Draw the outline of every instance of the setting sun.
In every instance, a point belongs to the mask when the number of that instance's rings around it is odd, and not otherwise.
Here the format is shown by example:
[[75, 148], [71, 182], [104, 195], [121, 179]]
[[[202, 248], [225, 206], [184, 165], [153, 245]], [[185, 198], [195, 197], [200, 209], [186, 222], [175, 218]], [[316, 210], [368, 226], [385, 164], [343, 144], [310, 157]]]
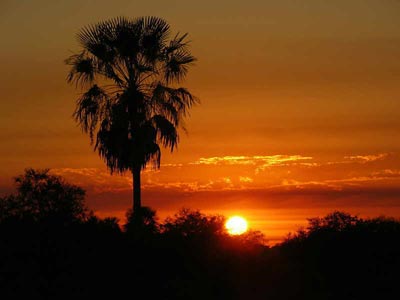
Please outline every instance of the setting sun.
[[238, 235], [242, 234], [247, 231], [248, 226], [247, 222], [243, 217], [237, 216], [233, 216], [228, 219], [225, 225], [226, 228], [229, 234], [234, 235]]

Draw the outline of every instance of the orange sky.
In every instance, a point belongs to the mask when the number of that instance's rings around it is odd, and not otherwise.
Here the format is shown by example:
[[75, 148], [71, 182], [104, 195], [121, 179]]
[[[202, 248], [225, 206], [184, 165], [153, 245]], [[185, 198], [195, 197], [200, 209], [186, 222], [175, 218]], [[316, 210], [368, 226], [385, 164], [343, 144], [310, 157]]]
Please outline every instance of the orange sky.
[[371, 216], [385, 214], [400, 217], [400, 17], [400, 1], [346, 0], [327, 1], [307, 0], [245, 1], [127, 1], [0, 1], [1, 44], [0, 51], [0, 87], [2, 99], [0, 103], [0, 195], [13, 191], [11, 177], [21, 173], [25, 167], [48, 168], [87, 189], [89, 205], [101, 215], [113, 214], [122, 217], [131, 200], [130, 177], [109, 176], [102, 162], [90, 148], [88, 138], [82, 134], [71, 118], [78, 91], [66, 84], [65, 79], [68, 69], [62, 61], [78, 48], [74, 35], [83, 25], [121, 15], [130, 16], [157, 15], [169, 21], [174, 31], [189, 32], [194, 56], [198, 57], [197, 65], [191, 69], [186, 85], [203, 103], [194, 109], [186, 124], [188, 135], [183, 134], [178, 150], [173, 155], [163, 152], [161, 171], [146, 171], [143, 176], [143, 201], [157, 210], [161, 218], [173, 213], [183, 206], [201, 209], [206, 212], [227, 214], [240, 213], [248, 218], [253, 228], [262, 230], [272, 241], [305, 224], [305, 219], [338, 209]]

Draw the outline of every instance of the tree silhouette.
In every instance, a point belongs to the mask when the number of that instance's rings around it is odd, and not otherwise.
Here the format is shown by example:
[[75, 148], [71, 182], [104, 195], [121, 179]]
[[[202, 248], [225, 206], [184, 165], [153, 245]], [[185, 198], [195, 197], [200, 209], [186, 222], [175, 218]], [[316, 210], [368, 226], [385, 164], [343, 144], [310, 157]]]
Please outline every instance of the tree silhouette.
[[74, 117], [84, 132], [88, 133], [95, 150], [106, 163], [111, 172], [123, 173], [130, 170], [133, 177], [133, 213], [141, 212], [141, 190], [140, 177], [141, 171], [150, 161], [156, 169], [160, 167], [161, 145], [173, 151], [176, 147], [179, 140], [178, 127], [182, 125], [182, 118], [187, 115], [189, 108], [198, 101], [187, 89], [178, 85], [185, 77], [195, 59], [190, 53], [188, 47], [187, 34], [178, 34], [171, 38], [170, 26], [165, 20], [155, 17], [144, 17], [133, 19], [119, 17], [82, 28], [76, 37], [83, 51], [69, 57], [65, 62], [72, 67], [66, 80], [85, 90], [77, 100]]
[[333, 231], [337, 232], [346, 230], [362, 222], [362, 219], [360, 219], [356, 216], [352, 216], [351, 214], [344, 212], [339, 211], [335, 211], [331, 213], [322, 218], [317, 217], [308, 219], [309, 225], [307, 229], [311, 232], [316, 232], [324, 230], [327, 231]]
[[16, 177], [15, 181], [17, 188], [16, 194], [0, 198], [0, 223], [10, 219], [31, 220], [35, 222], [48, 221], [60, 223], [67, 223], [84, 220], [89, 216], [88, 211], [84, 203], [85, 191], [79, 187], [65, 182], [61, 177], [49, 174], [49, 169], [42, 170], [26, 169], [24, 174]]
[[141, 238], [153, 235], [159, 232], [159, 225], [157, 221], [156, 212], [150, 208], [144, 206], [140, 208], [140, 214], [134, 214], [132, 209], [128, 210], [126, 214], [126, 222], [123, 227], [126, 232], [131, 235]]
[[204, 214], [197, 210], [191, 210], [186, 208], [182, 208], [177, 214], [175, 214], [174, 218], [168, 217], [162, 225], [161, 228], [163, 233], [169, 235], [176, 235], [184, 237], [203, 236], [209, 237], [210, 236], [217, 236], [226, 234], [226, 231], [224, 227], [225, 219], [223, 216], [217, 215], [212, 215], [208, 216]]

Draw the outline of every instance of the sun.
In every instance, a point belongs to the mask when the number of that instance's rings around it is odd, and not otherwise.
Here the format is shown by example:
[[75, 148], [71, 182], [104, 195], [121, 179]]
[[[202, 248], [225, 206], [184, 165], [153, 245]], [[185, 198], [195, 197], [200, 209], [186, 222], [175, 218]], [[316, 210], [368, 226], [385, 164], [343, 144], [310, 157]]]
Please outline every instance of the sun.
[[234, 235], [238, 235], [242, 234], [247, 231], [248, 227], [248, 223], [247, 222], [243, 217], [237, 216], [233, 216], [229, 218], [226, 223], [225, 226], [229, 234]]

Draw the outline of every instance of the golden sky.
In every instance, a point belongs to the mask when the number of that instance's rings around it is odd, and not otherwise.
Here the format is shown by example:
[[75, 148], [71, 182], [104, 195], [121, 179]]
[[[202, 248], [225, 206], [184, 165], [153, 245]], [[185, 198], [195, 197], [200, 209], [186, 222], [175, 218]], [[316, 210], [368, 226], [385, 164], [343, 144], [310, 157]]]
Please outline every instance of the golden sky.
[[163, 152], [161, 171], [146, 171], [143, 175], [143, 203], [156, 209], [162, 218], [182, 207], [198, 208], [206, 212], [227, 214], [239, 213], [248, 218], [253, 228], [263, 230], [272, 241], [304, 224], [306, 218], [339, 209], [370, 216], [385, 214], [400, 217], [400, 0], [358, 0], [190, 1], [4, 1], [0, 3], [0, 30], [1, 36], [0, 59], [0, 140], [0, 195], [12, 191], [11, 177], [21, 173], [25, 167], [48, 168], [87, 189], [89, 205], [101, 215], [114, 214], [122, 217], [131, 200], [130, 177], [110, 176], [99, 158], [90, 148], [88, 137], [82, 134], [71, 118], [78, 92], [65, 81], [68, 68], [62, 61], [79, 48], [74, 36], [82, 26], [119, 15], [130, 17], [153, 15], [165, 18], [171, 25], [174, 32], [189, 32], [192, 43], [192, 52], [198, 59], [185, 84], [203, 102], [194, 109], [186, 123], [188, 134], [182, 134], [178, 150], [172, 154]]

